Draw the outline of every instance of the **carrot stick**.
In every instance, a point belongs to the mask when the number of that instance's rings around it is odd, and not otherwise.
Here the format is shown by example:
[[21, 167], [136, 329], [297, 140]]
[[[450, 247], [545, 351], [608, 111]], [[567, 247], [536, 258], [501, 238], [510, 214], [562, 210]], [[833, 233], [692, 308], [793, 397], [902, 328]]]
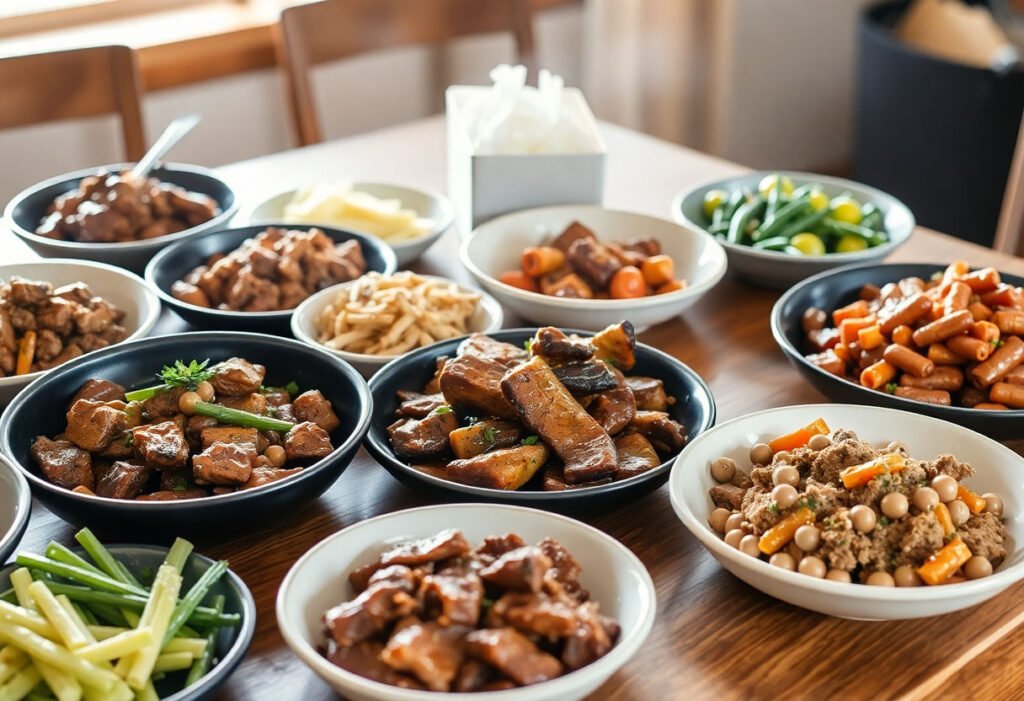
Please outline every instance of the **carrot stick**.
[[841, 471], [840, 476], [845, 487], [849, 489], [865, 485], [878, 476], [901, 471], [907, 466], [903, 454], [894, 452], [879, 457], [862, 464], [848, 467]]
[[37, 333], [31, 330], [26, 332], [20, 340], [17, 358], [15, 375], [20, 375], [29, 374], [35, 353]]
[[955, 527], [952, 520], [951, 515], [946, 504], [940, 502], [940, 503], [935, 506], [934, 511], [936, 519], [942, 528], [945, 536], [949, 536], [955, 534]]
[[883, 344], [885, 340], [880, 331], [879, 324], [877, 324], [858, 330], [858, 341], [863, 349], [870, 350]]
[[846, 306], [836, 309], [833, 313], [833, 320], [836, 325], [840, 324], [844, 319], [859, 318], [867, 316], [869, 312], [869, 306], [867, 302], [863, 300], [858, 300]]
[[790, 451], [803, 446], [807, 444], [814, 435], [821, 434], [828, 434], [830, 430], [826, 423], [819, 418], [807, 426], [785, 435], [776, 438], [768, 443], [773, 453], [784, 451]]
[[786, 516], [774, 526], [763, 533], [759, 540], [758, 546], [760, 551], [767, 555], [774, 554], [792, 540], [798, 528], [803, 525], [811, 523], [815, 520], [814, 512], [809, 507], [802, 507]]
[[985, 510], [986, 504], [986, 500], [979, 495], [962, 485], [958, 485], [957, 497], [965, 503], [972, 514], [978, 514]]
[[871, 389], [878, 389], [883, 387], [893, 380], [896, 374], [897, 368], [883, 359], [869, 366], [862, 371], [860, 377], [860, 383], [864, 386]]
[[968, 546], [958, 537], [953, 539], [918, 568], [917, 573], [926, 584], [937, 585], [944, 583], [965, 563], [973, 556]]

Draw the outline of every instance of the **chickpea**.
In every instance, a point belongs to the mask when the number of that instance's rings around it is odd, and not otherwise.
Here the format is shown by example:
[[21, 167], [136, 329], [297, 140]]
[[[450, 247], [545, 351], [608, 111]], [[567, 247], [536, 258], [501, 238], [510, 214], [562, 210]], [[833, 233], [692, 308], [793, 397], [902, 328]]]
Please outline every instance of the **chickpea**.
[[750, 455], [750, 462], [756, 465], [767, 465], [771, 463], [773, 454], [769, 446], [763, 443], [758, 443], [751, 448]]
[[965, 524], [970, 519], [970, 513], [969, 509], [963, 501], [959, 499], [955, 499], [947, 504], [947, 506], [954, 526], [959, 527]]
[[[266, 448], [263, 455], [267, 457], [272, 467], [277, 468], [281, 468], [285, 465], [287, 458], [285, 449], [280, 445], [271, 445]], [[730, 514], [727, 509], [717, 509], [715, 510], [725, 512], [726, 516], [724, 517], [722, 522], [724, 527], [725, 518]]]
[[875, 528], [877, 521], [877, 516], [872, 508], [862, 504], [858, 504], [850, 510], [849, 515], [854, 528], [861, 533], [869, 533]]
[[986, 558], [982, 556], [973, 556], [964, 564], [964, 573], [969, 580], [978, 579], [992, 575], [993, 569], [991, 562]]
[[817, 578], [823, 578], [826, 574], [827, 568], [823, 560], [814, 556], [805, 556], [800, 561], [798, 567], [798, 571], [802, 574]]
[[909, 502], [906, 496], [898, 492], [891, 492], [883, 497], [880, 503], [881, 510], [885, 516], [892, 520], [896, 520], [906, 515], [909, 509]]
[[724, 525], [724, 531], [727, 533], [732, 530], [740, 529], [741, 526], [744, 521], [744, 518], [742, 514], [738, 512], [733, 512], [727, 519]]
[[793, 571], [796, 569], [796, 561], [788, 552], [778, 552], [773, 554], [769, 560], [769, 564], [786, 570]]
[[204, 402], [211, 402], [216, 394], [213, 385], [208, 381], [201, 381], [196, 388], [196, 392]]
[[750, 534], [744, 536], [740, 541], [738, 549], [745, 554], [757, 558], [760, 554], [760, 550], [758, 546], [759, 539], [754, 535]]
[[865, 583], [871, 586], [895, 587], [895, 582], [893, 576], [883, 571], [877, 571], [869, 575]]
[[731, 481], [736, 472], [737, 466], [734, 460], [727, 457], [720, 457], [711, 462], [710, 469], [712, 477], [719, 483], [726, 483]]
[[821, 434], [815, 434], [809, 441], [807, 445], [811, 450], [820, 451], [832, 445], [832, 442], [828, 435]]
[[902, 565], [896, 569], [893, 575], [894, 583], [896, 587], [908, 587], [919, 586], [923, 583], [912, 565]]
[[941, 502], [946, 503], [953, 501], [957, 496], [958, 483], [954, 478], [948, 475], [938, 475], [931, 481], [931, 488], [937, 492]]
[[201, 399], [197, 393], [189, 391], [182, 394], [179, 399], [179, 409], [183, 414], [191, 416], [191, 415], [195, 414], [196, 405]]
[[788, 484], [780, 484], [772, 490], [771, 496], [780, 509], [787, 509], [797, 501], [798, 495], [796, 488]]
[[787, 484], [795, 487], [799, 484], [800, 478], [799, 470], [795, 467], [788, 465], [781, 465], [773, 470], [772, 479], [775, 485]]
[[743, 531], [737, 528], [728, 531], [723, 539], [730, 547], [739, 548], [740, 543], [745, 535]]
[[886, 447], [886, 451], [891, 453], [894, 452], [899, 452], [905, 455], [909, 455], [909, 450], [907, 446], [903, 443], [898, 441], [894, 441], [889, 443]]
[[935, 508], [940, 502], [940, 498], [936, 490], [930, 487], [919, 487], [914, 491], [913, 498], [913, 504], [920, 512], [926, 512]]
[[804, 557], [803, 551], [797, 546], [795, 542], [790, 541], [786, 547], [786, 551], [793, 559], [795, 564]]
[[852, 579], [850, 573], [846, 571], [838, 569], [829, 569], [825, 576], [825, 579], [838, 582], [851, 583]]
[[807, 524], [798, 528], [794, 536], [794, 541], [801, 550], [805, 552], [812, 552], [817, 549], [820, 543], [820, 531], [815, 526]]
[[[726, 522], [731, 514], [729, 510], [720, 507], [713, 510], [709, 517], [708, 521], [711, 528], [716, 532], [723, 535], [726, 532], [725, 527]], [[269, 449], [264, 454], [266, 456], [270, 449]]]
[[986, 502], [985, 511], [994, 514], [997, 518], [1002, 518], [1004, 507], [1003, 501], [1001, 497], [994, 493], [986, 493], [982, 495]]
[[789, 463], [793, 455], [788, 451], [780, 451], [773, 456], [773, 462], [780, 464]]

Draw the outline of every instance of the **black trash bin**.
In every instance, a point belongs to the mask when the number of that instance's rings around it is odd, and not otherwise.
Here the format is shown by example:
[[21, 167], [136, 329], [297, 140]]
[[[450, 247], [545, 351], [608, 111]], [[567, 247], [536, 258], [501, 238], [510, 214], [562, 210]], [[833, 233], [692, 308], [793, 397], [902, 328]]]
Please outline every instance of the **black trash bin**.
[[866, 10], [859, 28], [859, 63], [856, 111], [855, 177], [903, 200], [912, 210], [919, 224], [985, 245], [991, 245], [1024, 107], [1024, 72], [1018, 68], [1004, 74], [951, 62], [919, 52], [896, 39], [891, 30], [910, 3], [902, 1], [881, 3]]

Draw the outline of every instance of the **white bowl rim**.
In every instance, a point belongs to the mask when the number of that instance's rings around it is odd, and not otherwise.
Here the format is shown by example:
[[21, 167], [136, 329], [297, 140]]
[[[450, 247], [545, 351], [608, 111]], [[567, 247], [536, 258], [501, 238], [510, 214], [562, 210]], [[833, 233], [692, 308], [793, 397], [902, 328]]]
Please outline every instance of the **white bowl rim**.
[[30, 516], [32, 501], [31, 491], [28, 481], [12, 460], [0, 453], [0, 470], [5, 470], [11, 474], [16, 485], [16, 491], [17, 513], [11, 526], [0, 538], [0, 550], [5, 549], [15, 538], [20, 536]]
[[[382, 186], [424, 195], [438, 203], [443, 215], [435, 220], [435, 226], [429, 231], [417, 237], [392, 244], [381, 237], [376, 237], [397, 251], [409, 249], [422, 244], [430, 238], [438, 238], [453, 225], [455, 217], [455, 208], [453, 202], [445, 195], [433, 189], [392, 182], [351, 180], [353, 190], [368, 186]], [[283, 212], [276, 218], [254, 218], [254, 212], [272, 201], [287, 195], [294, 195], [301, 187], [293, 187], [264, 198], [246, 211], [245, 219], [252, 224], [276, 221], [286, 222]], [[311, 224], [323, 226], [337, 226], [324, 222]], [[292, 222], [288, 225], [310, 224], [310, 222]], [[416, 210], [418, 215], [425, 216], [424, 212]], [[371, 235], [363, 231], [353, 228], [360, 233]]]
[[[334, 354], [350, 362], [370, 363], [384, 365], [395, 359], [417, 350], [446, 342], [453, 339], [439, 339], [433, 343], [423, 346], [418, 346], [398, 355], [380, 355], [357, 353], [329, 347], [307, 334], [299, 322], [302, 315], [307, 312], [309, 307], [332, 293], [336, 294], [345, 288], [358, 282], [361, 278], [337, 284], [319, 291], [302, 302], [293, 311], [290, 321], [291, 330], [296, 339]], [[468, 334], [477, 333], [487, 334], [501, 329], [504, 319], [504, 311], [499, 302], [486, 291], [468, 287], [452, 279], [441, 276], [414, 273], [421, 278], [455, 284], [462, 292], [471, 292], [480, 295], [479, 305], [487, 317], [487, 323], [484, 329], [468, 330]], [[451, 338], [464, 338], [465, 334]]]
[[[64, 258], [44, 258], [40, 259], [0, 266], [0, 272], [9, 267], [14, 268], [25, 266], [50, 265], [71, 265], [95, 268], [122, 275], [134, 283], [147, 303], [148, 313], [140, 321], [138, 329], [121, 341], [114, 345], [143, 338], [150, 333], [158, 321], [162, 311], [162, 305], [159, 298], [140, 276], [126, 269], [110, 264], [92, 260]], [[44, 375], [48, 369], [22, 375], [17, 375], [0, 378], [0, 388], [16, 385], [26, 381], [30, 382]]]
[[542, 688], [550, 694], [557, 690], [565, 692], [574, 687], [579, 675], [597, 667], [608, 668], [611, 673], [623, 666], [643, 643], [653, 627], [657, 608], [657, 592], [650, 574], [639, 558], [628, 548], [613, 537], [590, 525], [563, 515], [544, 510], [507, 504], [466, 502], [468, 503], [438, 504], [412, 508], [384, 514], [352, 524], [334, 533], [313, 546], [294, 563], [280, 584], [275, 603], [275, 614], [279, 631], [292, 651], [315, 671], [324, 676], [337, 675], [351, 684], [393, 693], [391, 698], [408, 701], [422, 701], [424, 693], [438, 696], [437, 692], [403, 689], [369, 679], [343, 669], [327, 660], [295, 630], [286, 615], [286, 601], [289, 590], [306, 562], [337, 539], [358, 529], [373, 528], [380, 522], [390, 518], [413, 513], [443, 511], [454, 516], [452, 512], [483, 508], [518, 513], [527, 518], [545, 518], [577, 528], [594, 536], [609, 549], [614, 550], [626, 558], [640, 578], [643, 586], [635, 592], [639, 600], [638, 625], [632, 630], [623, 634], [612, 649], [604, 656], [584, 667], [552, 680], [533, 685], [507, 690], [456, 694], [463, 699], [491, 698], [496, 694]]
[[[586, 308], [591, 310], [614, 311], [634, 309], [639, 306], [646, 307], [656, 307], [702, 295], [716, 285], [724, 276], [728, 265], [724, 250], [718, 241], [705, 231], [685, 226], [677, 222], [642, 212], [623, 209], [614, 209], [595, 204], [568, 204], [524, 209], [508, 213], [482, 223], [466, 236], [460, 247], [460, 257], [464, 265], [474, 277], [499, 287], [503, 293], [531, 303], [560, 308]], [[690, 235], [703, 238], [718, 260], [707, 279], [695, 284], [688, 284], [684, 289], [662, 294], [629, 299], [581, 299], [551, 296], [528, 291], [506, 284], [480, 268], [469, 255], [469, 250], [477, 231], [515, 217], [549, 212], [558, 210], [599, 211], [616, 215], [626, 215], [673, 225]]]
[[688, 218], [683, 211], [682, 204], [697, 191], [718, 186], [740, 177], [760, 178], [776, 174], [796, 180], [804, 180], [839, 187], [854, 187], [870, 192], [872, 199], [889, 198], [908, 215], [910, 224], [906, 234], [880, 245], [860, 251], [841, 253], [827, 253], [821, 256], [797, 256], [778, 251], [763, 250], [718, 239], [714, 239], [727, 250], [766, 260], [785, 261], [798, 265], [811, 265], [834, 261], [838, 264], [861, 261], [884, 257], [904, 244], [913, 234], [916, 228], [916, 219], [908, 206], [896, 197], [872, 186], [848, 179], [799, 171], [773, 170], [763, 170], [703, 182], [678, 193], [672, 200], [671, 209], [673, 220], [682, 226], [695, 228], [704, 233], [708, 233], [704, 226]]
[[942, 430], [967, 436], [974, 440], [990, 444], [1009, 458], [1024, 463], [1024, 458], [1002, 444], [970, 429], [922, 414], [883, 407], [840, 404], [805, 404], [781, 406], [750, 413], [719, 424], [699, 435], [685, 447], [676, 460], [669, 478], [670, 501], [677, 515], [686, 527], [716, 559], [723, 558], [744, 568], [750, 563], [759, 575], [793, 587], [809, 589], [818, 593], [867, 601], [906, 602], [932, 602], [972, 595], [980, 595], [993, 590], [1001, 590], [1024, 578], [1024, 560], [1006, 568], [998, 570], [988, 577], [949, 585], [900, 588], [867, 586], [814, 578], [773, 566], [759, 558], [752, 558], [729, 546], [689, 509], [682, 495], [681, 481], [684, 468], [683, 464], [691, 449], [720, 431], [726, 433], [737, 424], [753, 418], [785, 410], [818, 410], [824, 416], [837, 407], [847, 410], [888, 415], [911, 415], [941, 426]]

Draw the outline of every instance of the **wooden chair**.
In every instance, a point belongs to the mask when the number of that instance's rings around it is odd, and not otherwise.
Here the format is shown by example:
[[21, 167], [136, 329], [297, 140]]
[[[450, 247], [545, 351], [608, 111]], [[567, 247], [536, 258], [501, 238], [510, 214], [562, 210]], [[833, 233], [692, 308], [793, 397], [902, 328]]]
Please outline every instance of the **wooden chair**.
[[514, 36], [519, 61], [531, 68], [534, 60], [534, 44], [529, 0], [325, 0], [321, 2], [294, 6], [283, 10], [275, 34], [275, 46], [299, 143], [305, 145], [320, 142], [322, 137], [309, 72], [315, 66], [387, 48], [438, 43], [474, 34], [509, 32]]
[[998, 251], [1024, 257], [1024, 117], [1022, 117], [1021, 125], [1005, 191], [993, 247]]
[[105, 46], [10, 57], [0, 59], [0, 90], [4, 94], [0, 104], [0, 130], [35, 124], [116, 113], [120, 118], [125, 159], [138, 160], [145, 152], [145, 140], [140, 101], [140, 84], [134, 54], [130, 48], [123, 46]]

